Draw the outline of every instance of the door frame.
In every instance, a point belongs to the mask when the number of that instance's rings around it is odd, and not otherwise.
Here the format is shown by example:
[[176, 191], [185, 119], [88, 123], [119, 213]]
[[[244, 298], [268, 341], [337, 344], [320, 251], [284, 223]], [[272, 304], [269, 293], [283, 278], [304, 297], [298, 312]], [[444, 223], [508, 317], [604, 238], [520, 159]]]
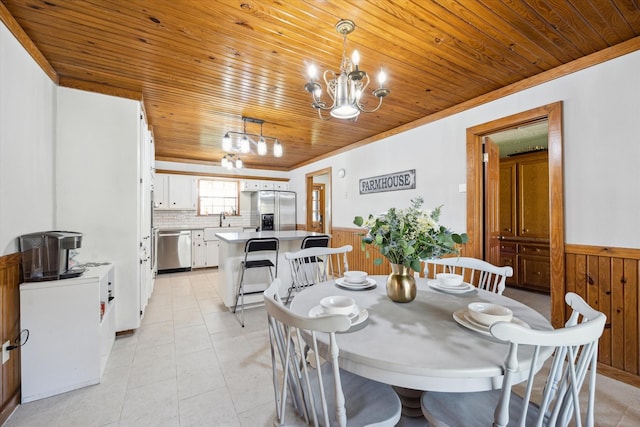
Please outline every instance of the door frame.
[[465, 252], [467, 256], [482, 258], [484, 229], [483, 204], [483, 151], [482, 147], [483, 137], [493, 133], [544, 119], [548, 121], [549, 200], [550, 220], [550, 259], [551, 321], [554, 326], [561, 326], [565, 319], [565, 311], [564, 296], [565, 292], [564, 227], [563, 157], [562, 100], [526, 111], [468, 128], [466, 133], [467, 169], [467, 232], [470, 241], [465, 245]]
[[312, 205], [313, 177], [327, 175], [328, 180], [328, 184], [325, 189], [325, 203], [324, 212], [328, 213], [324, 219], [324, 228], [323, 233], [331, 234], [332, 228], [332, 167], [328, 167], [323, 169], [322, 169], [305, 174], [306, 206], [306, 222], [305, 226], [306, 230], [311, 229], [312, 223], [312, 215], [311, 217]]

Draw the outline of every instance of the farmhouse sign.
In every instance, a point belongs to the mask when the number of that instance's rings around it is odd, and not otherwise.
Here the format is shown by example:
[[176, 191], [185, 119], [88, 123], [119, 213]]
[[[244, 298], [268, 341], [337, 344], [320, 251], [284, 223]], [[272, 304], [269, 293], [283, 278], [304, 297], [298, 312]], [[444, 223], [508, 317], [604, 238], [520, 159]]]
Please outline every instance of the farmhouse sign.
[[367, 194], [381, 192], [405, 190], [416, 188], [415, 169], [399, 172], [373, 177], [361, 179], [359, 181], [359, 188], [360, 194]]

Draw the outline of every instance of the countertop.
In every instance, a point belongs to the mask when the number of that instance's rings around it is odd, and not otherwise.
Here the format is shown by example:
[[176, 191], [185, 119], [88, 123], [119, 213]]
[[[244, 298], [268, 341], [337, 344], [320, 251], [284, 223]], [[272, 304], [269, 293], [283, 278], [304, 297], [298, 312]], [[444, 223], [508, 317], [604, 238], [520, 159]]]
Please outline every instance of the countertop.
[[273, 231], [251, 232], [224, 232], [216, 233], [216, 235], [219, 239], [228, 243], [243, 243], [252, 238], [266, 238], [277, 237], [278, 239], [283, 241], [288, 240], [301, 240], [308, 236], [317, 236], [324, 235], [323, 233], [309, 232], [307, 231], [298, 230], [294, 231]]
[[194, 226], [186, 226], [182, 227], [178, 226], [156, 227], [159, 232], [176, 231], [187, 231], [196, 230], [213, 229], [222, 231], [231, 230], [236, 231], [243, 228], [238, 226], [228, 226], [230, 227], [225, 226], [221, 227], [215, 226], [200, 226], [196, 225]]

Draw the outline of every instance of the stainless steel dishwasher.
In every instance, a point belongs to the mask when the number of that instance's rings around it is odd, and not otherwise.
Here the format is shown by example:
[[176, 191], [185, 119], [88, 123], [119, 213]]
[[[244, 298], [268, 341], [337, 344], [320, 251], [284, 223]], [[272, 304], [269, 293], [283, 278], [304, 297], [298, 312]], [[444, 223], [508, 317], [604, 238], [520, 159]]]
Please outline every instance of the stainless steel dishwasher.
[[162, 273], [178, 271], [187, 271], [191, 269], [191, 230], [186, 230], [182, 231], [178, 230], [167, 230], [158, 232], [158, 244], [157, 263], [158, 273]]

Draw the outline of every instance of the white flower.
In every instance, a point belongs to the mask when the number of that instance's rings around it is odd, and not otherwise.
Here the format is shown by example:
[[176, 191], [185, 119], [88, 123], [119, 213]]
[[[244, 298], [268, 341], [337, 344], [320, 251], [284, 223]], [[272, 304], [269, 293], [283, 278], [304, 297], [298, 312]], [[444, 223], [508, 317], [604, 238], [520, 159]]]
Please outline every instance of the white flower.
[[[458, 252], [457, 244], [466, 242], [468, 238], [466, 234], [458, 235], [443, 227], [438, 224], [441, 207], [431, 210], [420, 210], [424, 199], [420, 197], [412, 200], [412, 204], [409, 208], [401, 209], [391, 208], [386, 212], [376, 215], [369, 215], [366, 220], [359, 216], [354, 218], [354, 223], [367, 231], [362, 240], [362, 246], [364, 250], [366, 244], [372, 244], [378, 247], [382, 255], [388, 259], [391, 263], [402, 264], [417, 271], [421, 270], [420, 260], [429, 258], [438, 257], [444, 254]], [[376, 264], [380, 263], [382, 259], [376, 259]]]

